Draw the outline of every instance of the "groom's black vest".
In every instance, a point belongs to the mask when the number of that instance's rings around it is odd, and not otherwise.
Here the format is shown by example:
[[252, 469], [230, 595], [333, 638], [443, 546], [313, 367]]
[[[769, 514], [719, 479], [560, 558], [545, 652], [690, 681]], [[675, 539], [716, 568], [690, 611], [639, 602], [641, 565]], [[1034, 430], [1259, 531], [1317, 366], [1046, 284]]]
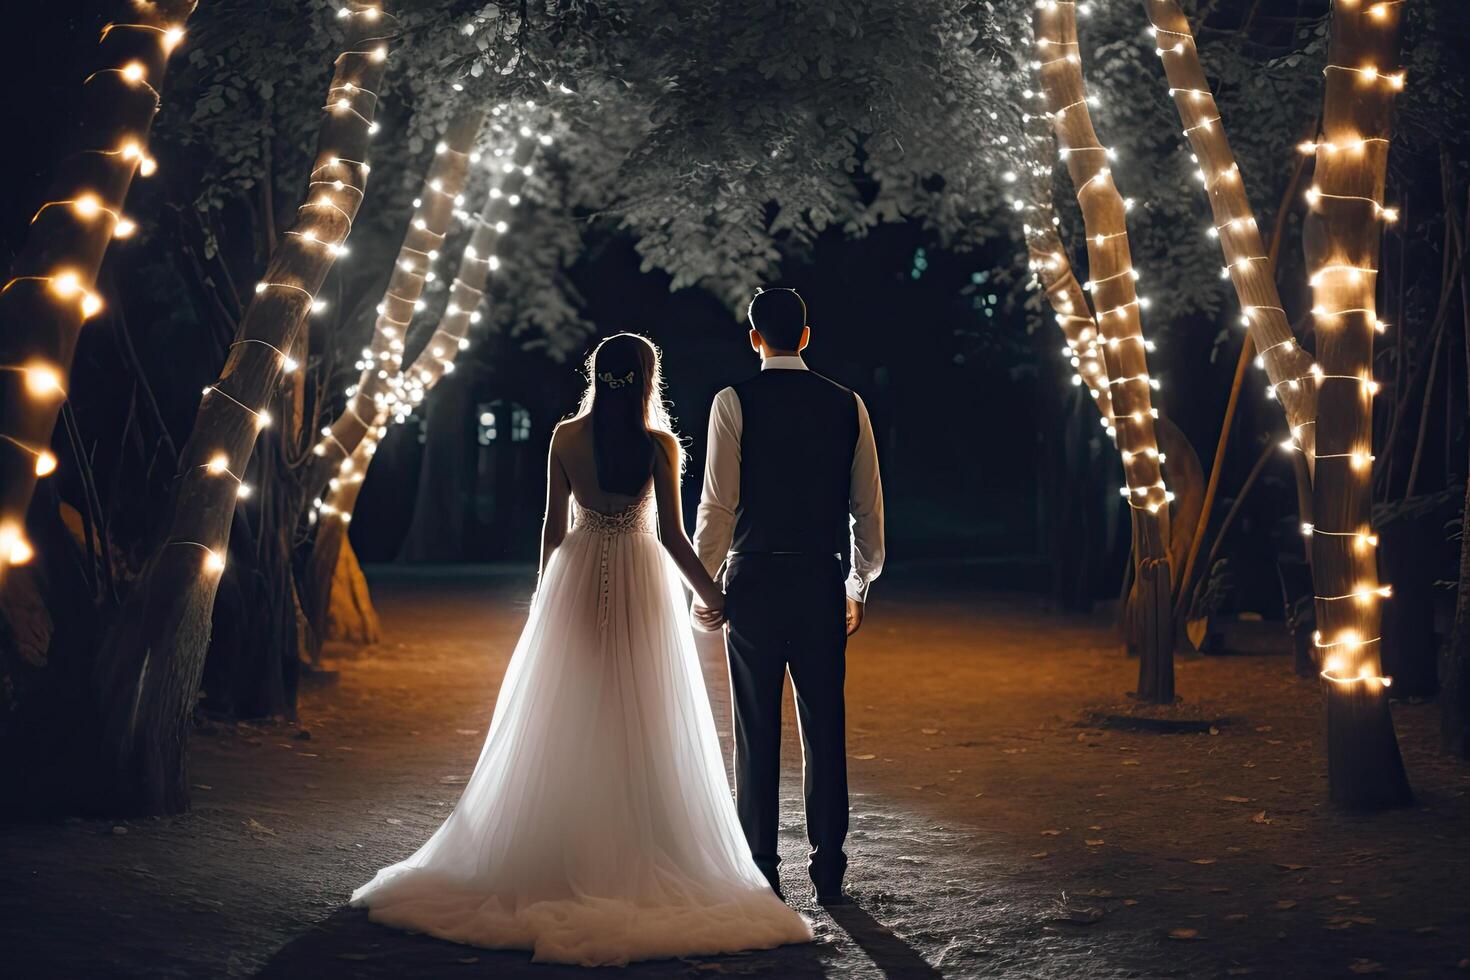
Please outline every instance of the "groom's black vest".
[[856, 401], [852, 391], [807, 370], [770, 369], [734, 387], [742, 412], [740, 496], [731, 550], [736, 553], [773, 553], [842, 554], [848, 550], [850, 475], [859, 428]]

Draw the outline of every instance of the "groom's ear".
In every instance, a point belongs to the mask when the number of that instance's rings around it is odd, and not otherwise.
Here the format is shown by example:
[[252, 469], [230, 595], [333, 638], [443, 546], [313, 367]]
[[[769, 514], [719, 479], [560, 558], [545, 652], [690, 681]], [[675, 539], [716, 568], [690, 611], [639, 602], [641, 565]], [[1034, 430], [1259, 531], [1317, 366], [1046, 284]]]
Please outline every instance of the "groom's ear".
[[802, 333], [797, 348], [798, 352], [804, 351], [808, 345], [810, 340], [810, 326], [808, 325], [803, 327]]
[[762, 350], [762, 338], [758, 330], [752, 328], [749, 334], [750, 344], [753, 350], [759, 354]]

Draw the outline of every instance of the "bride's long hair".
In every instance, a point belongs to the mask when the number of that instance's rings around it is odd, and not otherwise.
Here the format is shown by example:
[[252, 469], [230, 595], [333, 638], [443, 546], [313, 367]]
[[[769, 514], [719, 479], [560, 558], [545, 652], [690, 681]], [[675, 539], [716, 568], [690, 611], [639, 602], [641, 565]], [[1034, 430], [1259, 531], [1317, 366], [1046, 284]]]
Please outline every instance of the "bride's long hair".
[[[586, 361], [587, 387], [582, 398], [579, 416], [591, 416], [598, 483], [605, 492], [634, 495], [644, 488], [652, 472], [656, 447], [650, 431], [662, 431], [676, 436], [663, 392], [660, 351], [650, 340], [638, 334], [620, 333], [600, 341]], [[682, 469], [683, 453], [681, 446], [679, 464]]]

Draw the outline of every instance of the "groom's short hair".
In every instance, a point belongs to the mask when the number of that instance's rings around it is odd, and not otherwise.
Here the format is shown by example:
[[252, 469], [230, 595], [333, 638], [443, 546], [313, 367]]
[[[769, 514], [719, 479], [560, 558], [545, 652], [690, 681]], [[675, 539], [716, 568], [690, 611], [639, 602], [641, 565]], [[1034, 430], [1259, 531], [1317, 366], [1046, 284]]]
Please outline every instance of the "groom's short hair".
[[786, 351], [795, 350], [800, 343], [802, 332], [806, 325], [806, 307], [800, 295], [793, 288], [780, 287], [759, 290], [748, 307], [747, 316], [752, 328], [757, 331], [771, 348]]

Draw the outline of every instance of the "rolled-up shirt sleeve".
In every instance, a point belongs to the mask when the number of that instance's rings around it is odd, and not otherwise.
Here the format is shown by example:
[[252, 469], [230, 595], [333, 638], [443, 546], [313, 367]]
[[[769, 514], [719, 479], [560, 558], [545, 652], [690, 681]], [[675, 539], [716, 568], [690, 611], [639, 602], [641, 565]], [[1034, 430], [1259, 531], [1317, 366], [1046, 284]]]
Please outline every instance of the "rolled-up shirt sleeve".
[[881, 573], [885, 557], [884, 520], [884, 503], [875, 441], [868, 412], [862, 398], [854, 393], [858, 414], [859, 429], [851, 469], [849, 499], [851, 538], [851, 571], [845, 586], [848, 596], [860, 602], [866, 602], [870, 585]]
[[715, 578], [726, 560], [733, 538], [736, 510], [740, 501], [740, 448], [743, 420], [739, 398], [733, 388], [726, 388], [718, 393], [712, 405], [706, 447], [706, 459], [701, 499], [698, 507], [694, 547], [700, 561], [711, 576]]

